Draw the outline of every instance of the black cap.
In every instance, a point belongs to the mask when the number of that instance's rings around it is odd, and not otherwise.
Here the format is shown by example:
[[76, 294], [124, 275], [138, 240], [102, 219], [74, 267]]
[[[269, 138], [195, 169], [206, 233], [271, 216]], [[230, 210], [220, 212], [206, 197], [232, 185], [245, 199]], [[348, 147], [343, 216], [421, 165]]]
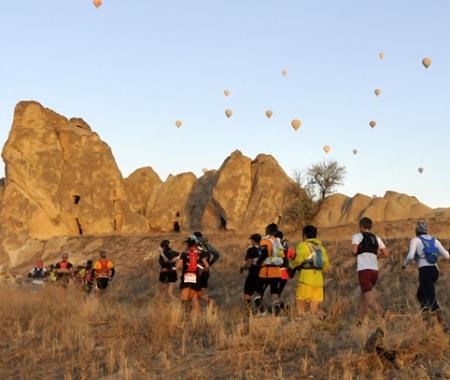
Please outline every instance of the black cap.
[[260, 234], [256, 233], [253, 234], [248, 238], [258, 243], [261, 242], [262, 238]]

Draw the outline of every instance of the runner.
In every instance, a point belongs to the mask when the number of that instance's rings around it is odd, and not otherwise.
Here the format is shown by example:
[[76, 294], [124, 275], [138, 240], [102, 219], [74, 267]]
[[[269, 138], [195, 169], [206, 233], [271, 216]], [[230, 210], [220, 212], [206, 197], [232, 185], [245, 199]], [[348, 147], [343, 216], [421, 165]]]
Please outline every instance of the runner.
[[262, 265], [259, 274], [259, 276], [262, 282], [261, 297], [263, 296], [264, 290], [268, 287], [270, 287], [272, 305], [271, 303], [271, 309], [277, 316], [281, 309], [279, 298], [281, 291], [281, 271], [284, 261], [284, 251], [280, 239], [275, 236], [278, 230], [277, 224], [273, 223], [266, 226], [266, 237], [262, 239], [260, 244], [261, 248], [261, 253]]
[[261, 266], [261, 258], [260, 243], [262, 239], [261, 234], [254, 233], [249, 237], [251, 244], [246, 253], [245, 260], [245, 265], [240, 268], [240, 273], [242, 273], [246, 270], [248, 270], [248, 274], [244, 286], [244, 298], [248, 314], [253, 313], [252, 298], [256, 292], [255, 303], [257, 311], [263, 313], [264, 311], [262, 301], [262, 290], [261, 281], [259, 277], [259, 273]]
[[416, 236], [410, 242], [409, 252], [403, 263], [403, 270], [410, 262], [415, 261], [419, 272], [419, 285], [416, 296], [421, 306], [423, 312], [435, 312], [439, 317], [439, 307], [435, 293], [435, 284], [439, 277], [439, 272], [437, 264], [440, 255], [449, 262], [449, 252], [445, 250], [439, 240], [428, 234], [428, 227], [426, 223], [422, 222], [418, 222], [416, 228]]
[[203, 236], [201, 232], [197, 231], [192, 234], [198, 239], [198, 247], [200, 251], [201, 256], [206, 258], [208, 262], [208, 269], [201, 266], [198, 268], [200, 269], [199, 274], [199, 283], [201, 288], [199, 298], [211, 305], [215, 302], [208, 296], [207, 291], [209, 279], [212, 267], [215, 263], [220, 257], [220, 253], [209, 243], [207, 237]]
[[160, 243], [159, 252], [159, 258], [160, 272], [159, 276], [160, 288], [160, 296], [162, 300], [166, 294], [171, 300], [173, 297], [173, 290], [178, 279], [175, 265], [177, 260], [179, 259], [179, 253], [171, 249], [169, 240], [164, 240]]
[[378, 265], [378, 258], [384, 258], [388, 257], [388, 251], [381, 238], [370, 232], [374, 223], [370, 218], [364, 217], [359, 221], [360, 232], [352, 236], [352, 246], [351, 250], [353, 255], [357, 258], [357, 268], [359, 283], [361, 290], [361, 296], [359, 309], [360, 325], [370, 309], [377, 314], [382, 314], [382, 309], [380, 305], [376, 300], [375, 285], [377, 281], [379, 272]]
[[309, 304], [311, 314], [315, 315], [322, 319], [325, 318], [326, 313], [320, 308], [324, 298], [324, 283], [323, 272], [329, 270], [329, 259], [326, 250], [321, 242], [317, 237], [317, 228], [312, 225], [308, 225], [303, 228], [303, 241], [297, 244], [295, 258], [289, 264], [291, 269], [300, 271], [298, 278], [298, 282], [296, 294], [297, 304], [297, 310], [299, 314], [304, 314], [306, 309], [306, 305]]
[[37, 288], [44, 284], [45, 281], [48, 275], [48, 271], [46, 267], [45, 268], [44, 263], [42, 260], [38, 260], [35, 267], [29, 272], [28, 277], [32, 279], [32, 281], [31, 279], [32, 284], [37, 286]]
[[101, 257], [95, 263], [93, 267], [95, 271], [96, 287], [96, 293], [98, 297], [105, 292], [107, 288], [109, 283], [113, 278], [115, 274], [115, 269], [112, 261], [107, 258], [107, 251], [100, 251], [99, 256]]
[[206, 257], [203, 257], [198, 247], [198, 241], [195, 235], [191, 235], [185, 242], [187, 247], [185, 251], [180, 256], [176, 264], [177, 271], [181, 271], [180, 288], [180, 297], [185, 315], [189, 312], [189, 307], [192, 306], [191, 318], [195, 323], [200, 307], [199, 299], [201, 290], [199, 272], [199, 265], [207, 269], [209, 265]]
[[94, 283], [95, 279], [95, 271], [93, 268], [93, 262], [92, 260], [88, 260], [85, 267], [80, 270], [78, 275], [82, 283], [82, 290], [88, 295], [90, 294], [93, 288]]
[[54, 271], [56, 275], [57, 283], [59, 283], [63, 288], [67, 288], [68, 285], [73, 273], [73, 265], [68, 260], [69, 256], [68, 253], [63, 253], [62, 257], [62, 261], [58, 262], [54, 267]]

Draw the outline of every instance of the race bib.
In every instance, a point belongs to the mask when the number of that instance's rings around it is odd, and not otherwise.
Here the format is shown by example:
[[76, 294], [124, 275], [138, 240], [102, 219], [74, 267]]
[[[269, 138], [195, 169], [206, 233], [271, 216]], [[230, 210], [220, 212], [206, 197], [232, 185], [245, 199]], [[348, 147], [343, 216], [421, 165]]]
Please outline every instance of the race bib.
[[194, 273], [186, 273], [184, 276], [184, 282], [187, 283], [197, 283], [197, 275]]

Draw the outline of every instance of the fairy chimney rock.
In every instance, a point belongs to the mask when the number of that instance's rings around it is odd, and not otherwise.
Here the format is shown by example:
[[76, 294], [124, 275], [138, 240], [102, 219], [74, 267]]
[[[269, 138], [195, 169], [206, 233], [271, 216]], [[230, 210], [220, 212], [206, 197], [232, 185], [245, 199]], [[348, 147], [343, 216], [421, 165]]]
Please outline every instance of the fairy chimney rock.
[[68, 119], [43, 106], [36, 102], [28, 101], [18, 103], [15, 109], [13, 124], [2, 154], [6, 167], [7, 178], [0, 213], [0, 242], [2, 250], [8, 252], [11, 260], [17, 254], [28, 239], [47, 239], [57, 236], [89, 235], [119, 233], [144, 233], [147, 229], [146, 219], [130, 211], [123, 181], [109, 146], [100, 139], [82, 119]]
[[129, 176], [125, 180], [125, 185], [130, 205], [130, 209], [134, 212], [144, 215], [145, 214], [146, 206], [157, 186], [163, 183], [157, 173], [150, 167], [145, 167], [136, 170]]

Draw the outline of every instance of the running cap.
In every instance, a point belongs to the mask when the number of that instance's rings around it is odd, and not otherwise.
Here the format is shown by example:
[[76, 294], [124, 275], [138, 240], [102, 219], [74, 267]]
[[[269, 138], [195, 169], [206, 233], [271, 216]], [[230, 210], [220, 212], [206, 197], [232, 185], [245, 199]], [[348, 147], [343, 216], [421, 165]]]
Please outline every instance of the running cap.
[[416, 229], [416, 233], [420, 235], [427, 234], [428, 230], [428, 227], [426, 223], [424, 222], [417, 222]]

